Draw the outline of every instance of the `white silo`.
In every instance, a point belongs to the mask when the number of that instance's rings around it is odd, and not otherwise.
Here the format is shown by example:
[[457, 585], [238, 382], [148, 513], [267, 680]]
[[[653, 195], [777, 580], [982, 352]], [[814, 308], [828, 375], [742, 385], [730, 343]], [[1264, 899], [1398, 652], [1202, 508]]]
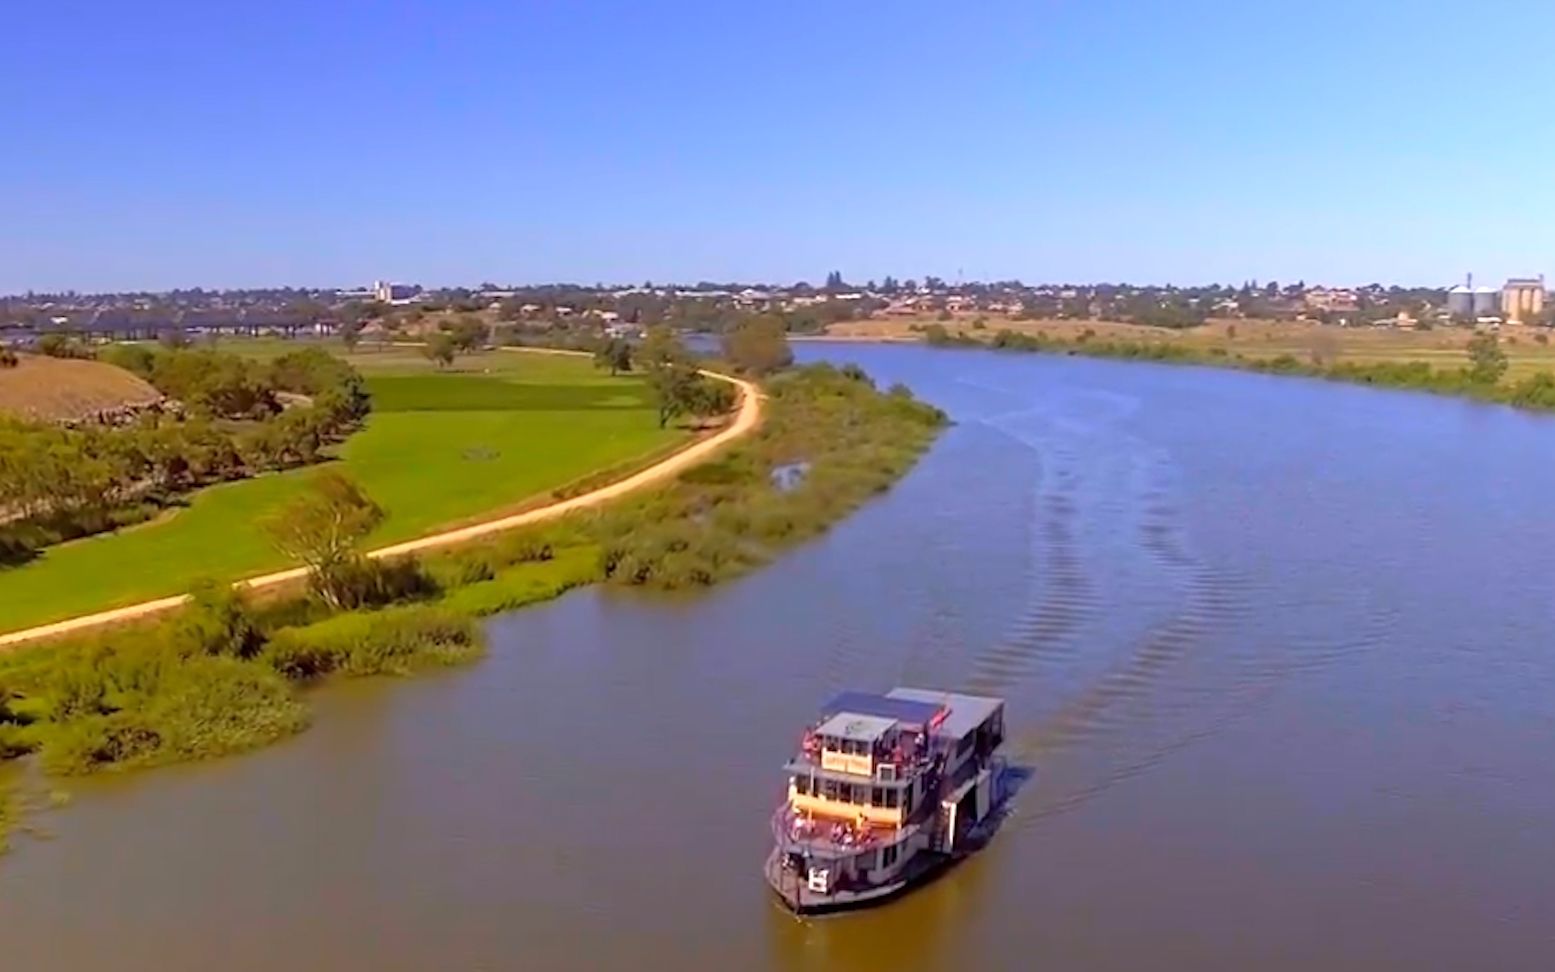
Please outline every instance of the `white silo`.
[[1473, 315], [1478, 317], [1499, 315], [1501, 308], [1501, 294], [1499, 290], [1493, 288], [1480, 286], [1473, 289], [1472, 296]]
[[1459, 285], [1450, 289], [1447, 293], [1447, 309], [1449, 314], [1455, 317], [1474, 317], [1473, 294], [1473, 289], [1466, 285]]

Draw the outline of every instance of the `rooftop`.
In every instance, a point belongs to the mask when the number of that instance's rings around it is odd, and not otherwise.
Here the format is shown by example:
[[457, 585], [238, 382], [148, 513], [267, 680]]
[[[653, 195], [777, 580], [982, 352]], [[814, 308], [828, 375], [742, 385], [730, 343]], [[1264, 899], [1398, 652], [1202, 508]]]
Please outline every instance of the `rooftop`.
[[897, 688], [886, 694], [886, 698], [949, 708], [949, 713], [935, 731], [945, 736], [958, 739], [963, 737], [979, 726], [1003, 706], [1003, 700], [997, 698], [912, 688]]
[[940, 705], [897, 697], [894, 693], [887, 695], [849, 691], [839, 694], [822, 708], [822, 716], [829, 717], [842, 713], [851, 713], [879, 717], [900, 722], [914, 728], [927, 727], [939, 713]]
[[816, 731], [821, 736], [859, 741], [873, 742], [881, 738], [897, 724], [897, 720], [887, 717], [850, 712], [838, 712], [822, 724]]

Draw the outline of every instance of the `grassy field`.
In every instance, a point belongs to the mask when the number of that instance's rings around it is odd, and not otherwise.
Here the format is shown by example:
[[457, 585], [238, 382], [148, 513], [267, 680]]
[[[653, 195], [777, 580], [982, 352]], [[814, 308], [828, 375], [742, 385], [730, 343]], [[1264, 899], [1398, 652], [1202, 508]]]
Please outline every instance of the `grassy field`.
[[[1368, 363], [1422, 361], [1444, 369], [1466, 365], [1466, 346], [1473, 333], [1465, 328], [1439, 327], [1424, 331], [1374, 327], [1348, 328], [1311, 323], [1250, 320], [1214, 321], [1196, 328], [1174, 330], [1111, 322], [1060, 320], [1011, 320], [988, 314], [981, 329], [974, 326], [976, 315], [960, 315], [945, 323], [931, 317], [874, 319], [833, 325], [827, 334], [832, 337], [856, 340], [919, 341], [922, 328], [938, 322], [954, 333], [987, 338], [1002, 329], [1072, 341], [1088, 328], [1097, 340], [1136, 341], [1187, 345], [1207, 351], [1214, 348], [1252, 358], [1274, 358], [1286, 353], [1305, 363], [1316, 356], [1330, 363]], [[1555, 370], [1555, 346], [1540, 341], [1541, 334], [1547, 342], [1552, 336], [1538, 329], [1509, 325], [1501, 333], [1501, 343], [1509, 358], [1512, 379], [1535, 372]]]
[[[367, 427], [344, 444], [338, 460], [389, 513], [371, 543], [390, 543], [519, 506], [594, 471], [667, 448], [686, 433], [659, 429], [643, 385], [635, 378], [612, 378], [595, 370], [587, 359], [503, 352], [461, 357], [453, 368], [438, 373], [413, 348], [359, 352], [349, 357], [367, 377], [376, 405]], [[0, 630], [8, 630], [187, 590], [200, 577], [233, 579], [284, 565], [255, 522], [301, 489], [311, 472], [299, 470], [205, 489], [188, 506], [152, 523], [52, 548], [32, 563], [0, 571]], [[275, 342], [223, 342], [222, 349], [258, 354], [280, 353], [296, 344]]]

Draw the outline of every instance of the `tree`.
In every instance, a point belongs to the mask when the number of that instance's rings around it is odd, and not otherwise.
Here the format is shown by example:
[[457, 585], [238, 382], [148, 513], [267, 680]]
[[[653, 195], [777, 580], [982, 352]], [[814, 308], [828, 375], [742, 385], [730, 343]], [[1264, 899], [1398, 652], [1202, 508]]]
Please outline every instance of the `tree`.
[[439, 333], [430, 336], [422, 348], [423, 355], [433, 362], [439, 369], [451, 365], [454, 359], [457, 347], [455, 340], [449, 333]]
[[442, 325], [442, 329], [452, 340], [457, 351], [466, 352], [473, 352], [478, 350], [486, 343], [487, 329], [484, 323], [472, 317], [461, 316]]
[[1478, 334], [1469, 341], [1467, 348], [1470, 361], [1469, 376], [1474, 382], [1487, 385], [1495, 385], [1506, 372], [1508, 365], [1506, 353], [1501, 349], [1496, 335], [1489, 333]]
[[141, 344], [114, 344], [104, 349], [100, 356], [100, 360], [138, 375], [143, 378], [149, 379], [153, 372], [155, 355], [151, 349]]
[[612, 376], [631, 371], [633, 362], [633, 351], [631, 343], [621, 338], [610, 338], [597, 349], [594, 355], [594, 365], [599, 368], [609, 368]]
[[665, 364], [686, 362], [689, 358], [688, 352], [676, 334], [668, 326], [658, 325], [648, 329], [645, 338], [637, 350], [635, 360], [650, 369]]
[[74, 339], [64, 334], [53, 333], [42, 336], [37, 343], [37, 351], [45, 356], [59, 358], [75, 358], [87, 356], [87, 352]]
[[700, 382], [705, 381], [693, 365], [683, 362], [666, 362], [649, 366], [648, 383], [657, 411], [659, 428], [665, 428], [671, 419], [689, 412], [694, 413], [701, 400]]
[[360, 342], [363, 328], [361, 320], [346, 320], [341, 323], [339, 327], [340, 338], [348, 353], [354, 352]]
[[276, 510], [261, 523], [275, 547], [292, 560], [301, 561], [309, 570], [309, 587], [332, 608], [341, 609], [357, 606], [359, 600], [353, 581], [361, 577], [363, 558], [359, 551], [360, 542], [383, 521], [384, 512], [355, 481], [338, 472], [327, 470], [316, 475], [308, 485], [307, 490]]
[[761, 315], [748, 320], [724, 335], [721, 342], [724, 357], [739, 371], [759, 376], [772, 373], [791, 364], [794, 357], [787, 341], [785, 325], [781, 318], [771, 315]]
[[158, 340], [163, 347], [169, 350], [176, 350], [190, 347], [192, 343], [186, 331], [180, 325], [162, 331], [159, 335]]
[[688, 412], [702, 418], [707, 418], [725, 414], [733, 408], [736, 400], [734, 387], [724, 381], [708, 378], [703, 375], [697, 375], [697, 379], [688, 397]]
[[291, 302], [286, 309], [287, 315], [299, 323], [316, 324], [328, 317], [328, 309], [320, 301], [307, 297], [303, 297]]
[[200, 654], [252, 658], [263, 646], [265, 637], [255, 622], [241, 593], [230, 585], [206, 579], [197, 583], [191, 593], [190, 603], [179, 618], [175, 633], [189, 649]]

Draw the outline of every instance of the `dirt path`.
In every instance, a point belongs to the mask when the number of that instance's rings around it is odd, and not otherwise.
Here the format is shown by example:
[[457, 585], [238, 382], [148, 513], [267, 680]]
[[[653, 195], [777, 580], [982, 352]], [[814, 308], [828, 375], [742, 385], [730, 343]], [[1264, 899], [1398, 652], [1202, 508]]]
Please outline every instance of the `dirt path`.
[[[662, 481], [700, 462], [729, 443], [752, 432], [761, 421], [762, 400], [755, 384], [717, 372], [703, 371], [704, 375], [736, 385], [740, 394], [740, 406], [732, 423], [712, 436], [694, 442], [661, 461], [617, 481], [578, 496], [526, 511], [373, 550], [367, 555], [374, 558], [394, 557], [454, 545], [599, 505]], [[0, 651], [26, 643], [145, 617], [175, 608], [187, 602], [189, 595], [176, 595], [7, 633], [0, 635]], [[239, 581], [236, 586], [246, 589], [261, 589], [305, 578], [306, 568], [292, 568]]]

